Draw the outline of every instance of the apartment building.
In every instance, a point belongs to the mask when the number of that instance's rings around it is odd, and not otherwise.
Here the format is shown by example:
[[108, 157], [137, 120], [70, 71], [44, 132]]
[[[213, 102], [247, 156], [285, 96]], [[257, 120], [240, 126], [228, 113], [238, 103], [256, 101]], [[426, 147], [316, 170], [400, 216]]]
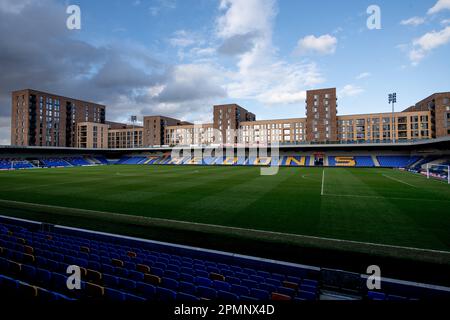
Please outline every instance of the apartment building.
[[430, 112], [432, 128], [431, 126], [432, 138], [436, 138], [448, 136], [450, 135], [450, 92], [444, 92], [442, 93], [436, 93], [422, 100], [415, 105], [405, 110], [405, 112], [414, 111], [414, 112], [421, 111], [426, 111]]
[[99, 148], [105, 147], [105, 135], [109, 148], [136, 148], [166, 145], [199, 145], [244, 143], [249, 144], [292, 143], [312, 143], [405, 141], [450, 136], [450, 92], [436, 93], [401, 112], [348, 115], [338, 115], [336, 88], [329, 88], [306, 91], [306, 117], [274, 120], [257, 120], [255, 115], [237, 104], [217, 105], [213, 106], [213, 122], [199, 125], [164, 116], [144, 116], [143, 127], [105, 121], [106, 106], [29, 89], [12, 92], [11, 144], [22, 146], [41, 146]]
[[389, 140], [394, 141], [398, 141], [424, 139], [428, 139], [432, 138], [431, 121], [431, 116], [429, 111], [412, 111], [410, 112], [385, 113], [373, 114], [368, 114], [341, 116], [337, 116], [338, 132], [338, 140], [348, 142], [355, 141], [360, 142], [369, 141], [376, 142]]
[[249, 144], [268, 144], [276, 142], [284, 143], [305, 142], [307, 137], [306, 132], [306, 118], [293, 118], [295, 119], [250, 121], [242, 122], [240, 126], [240, 133], [239, 142]]
[[148, 146], [165, 145], [166, 127], [170, 126], [174, 126], [190, 124], [185, 122], [184, 123], [180, 120], [168, 117], [162, 116], [145, 116], [143, 121], [144, 121], [143, 146]]
[[117, 128], [115, 129], [109, 128], [108, 133], [108, 147], [113, 149], [126, 148], [140, 148], [144, 147], [144, 128], [140, 127], [127, 126], [124, 128]]
[[337, 141], [337, 99], [336, 88], [331, 88], [327, 89], [322, 89], [307, 91], [306, 106], [306, 125], [307, 141], [310, 142]]
[[105, 124], [101, 124], [92, 122], [83, 122], [77, 124], [77, 137], [76, 146], [79, 148], [100, 149], [104, 149], [108, 148], [108, 137], [109, 125]]
[[237, 130], [241, 128], [241, 123], [243, 122], [256, 121], [256, 116], [252, 113], [247, 110], [236, 104], [228, 104], [226, 105], [214, 105], [213, 116], [214, 120], [213, 123], [213, 127], [221, 133], [219, 139], [221, 139], [215, 143], [234, 144], [239, 142], [238, 138]]
[[187, 125], [169, 126], [165, 127], [165, 145], [205, 145], [209, 145], [213, 144], [217, 138], [215, 136], [214, 125], [211, 123], [205, 124], [195, 125], [191, 124]]
[[35, 90], [26, 89], [12, 92], [11, 136], [11, 144], [19, 146], [42, 146], [65, 147], [76, 147], [77, 134], [76, 133], [78, 123], [85, 122], [91, 122], [101, 124], [105, 124], [105, 106], [98, 104]]

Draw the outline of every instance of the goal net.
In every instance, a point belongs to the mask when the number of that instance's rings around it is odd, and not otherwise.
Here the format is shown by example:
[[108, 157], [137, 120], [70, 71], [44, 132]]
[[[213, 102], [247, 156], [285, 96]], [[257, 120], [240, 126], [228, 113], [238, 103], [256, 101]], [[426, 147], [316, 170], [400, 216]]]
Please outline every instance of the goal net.
[[11, 168], [12, 170], [17, 169], [22, 169], [31, 167], [31, 166], [30, 162], [26, 161], [21, 161], [13, 160], [15, 161], [11, 161]]
[[450, 167], [449, 165], [445, 165], [427, 164], [426, 171], [427, 178], [430, 179], [432, 178], [441, 180], [446, 181], [450, 184], [450, 177], [449, 173], [450, 171]]

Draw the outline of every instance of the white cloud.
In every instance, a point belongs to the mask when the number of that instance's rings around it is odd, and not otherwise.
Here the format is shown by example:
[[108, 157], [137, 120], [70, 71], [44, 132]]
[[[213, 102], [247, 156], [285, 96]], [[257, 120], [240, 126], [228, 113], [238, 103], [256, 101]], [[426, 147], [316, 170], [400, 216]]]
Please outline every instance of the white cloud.
[[343, 97], [341, 98], [349, 97], [353, 97], [358, 95], [364, 92], [364, 89], [358, 86], [350, 84], [346, 85], [342, 88], [343, 89], [338, 90], [338, 96]]
[[430, 15], [435, 14], [441, 11], [446, 10], [450, 10], [450, 0], [438, 0], [436, 4], [431, 8], [428, 10], [428, 14]]
[[227, 96], [222, 84], [224, 82], [222, 73], [217, 66], [205, 64], [184, 64], [176, 66], [171, 74], [170, 78], [165, 87], [161, 90], [157, 96], [158, 101], [165, 102], [177, 102], [203, 100], [210, 98], [221, 97]]
[[175, 47], [188, 47], [200, 42], [198, 36], [188, 31], [184, 30], [179, 30], [174, 33], [173, 37], [169, 39], [170, 44]]
[[174, 9], [177, 7], [176, 2], [176, 0], [157, 0], [155, 5], [149, 7], [150, 14], [153, 16], [155, 16], [159, 15], [162, 11], [167, 10]]
[[[306, 96], [305, 88], [313, 87], [323, 82], [324, 80], [316, 65], [312, 63], [304, 64], [291, 64], [284, 62], [280, 62], [268, 68], [266, 74], [259, 74], [265, 77], [269, 81], [266, 81], [266, 87], [261, 86], [259, 89], [260, 93], [255, 96], [258, 101], [269, 104], [284, 104], [303, 103]], [[257, 81], [256, 77], [254, 80]]]
[[411, 17], [413, 18], [406, 19], [401, 21], [400, 23], [401, 25], [416, 26], [420, 25], [425, 23], [425, 18], [419, 17]]
[[0, 3], [0, 11], [4, 11], [3, 12], [16, 14], [21, 12], [25, 7], [32, 3], [33, 0], [1, 0]]
[[276, 5], [274, 0], [221, 0], [220, 9], [225, 13], [219, 17], [217, 23], [217, 30], [220, 37], [225, 38], [229, 38], [236, 35], [241, 35], [253, 32], [257, 32], [265, 34], [271, 33], [272, 27], [272, 21], [277, 13]]
[[328, 34], [317, 37], [313, 35], [309, 35], [299, 40], [295, 53], [299, 55], [310, 54], [317, 53], [323, 55], [332, 54], [335, 52], [338, 40], [334, 37]]
[[[279, 57], [277, 48], [273, 45], [272, 38], [274, 19], [278, 11], [275, 0], [222, 0], [220, 7], [223, 13], [217, 20], [217, 36], [227, 44], [228, 52], [233, 52], [236, 59], [236, 68], [226, 71], [227, 82], [226, 87], [229, 97], [235, 99], [254, 99], [263, 104], [279, 104], [300, 103], [304, 101], [305, 95], [305, 89], [323, 82], [324, 80], [317, 66], [313, 63], [291, 63]], [[241, 43], [235, 43], [241, 39]], [[233, 43], [231, 47], [230, 39]]]
[[368, 72], [364, 72], [360, 74], [355, 78], [358, 80], [364, 79], [370, 77], [371, 75], [372, 74]]
[[450, 24], [450, 19], [445, 19], [441, 21], [441, 25], [446, 25]]
[[0, 117], [0, 145], [9, 145], [10, 143], [10, 117]]
[[409, 57], [413, 65], [417, 65], [423, 58], [433, 50], [446, 44], [450, 42], [450, 26], [449, 26], [439, 31], [432, 31], [426, 34], [421, 37], [414, 40], [413, 39], [412, 48], [409, 54]]

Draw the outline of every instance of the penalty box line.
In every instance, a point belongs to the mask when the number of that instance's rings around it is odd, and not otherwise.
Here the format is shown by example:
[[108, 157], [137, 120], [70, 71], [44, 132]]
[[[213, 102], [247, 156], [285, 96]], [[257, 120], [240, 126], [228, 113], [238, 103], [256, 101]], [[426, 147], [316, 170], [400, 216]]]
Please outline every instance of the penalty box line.
[[420, 201], [437, 202], [450, 202], [450, 200], [438, 199], [427, 199], [415, 198], [395, 197], [376, 196], [374, 195], [362, 195], [342, 194], [330, 194], [326, 193], [328, 194], [323, 194], [323, 196], [336, 197], [340, 197], [361, 198], [383, 199], [390, 200], [388, 199], [397, 200]]
[[325, 176], [325, 169], [323, 169], [322, 175], [322, 179], [321, 192], [321, 196], [324, 196], [324, 192]]
[[385, 174], [382, 174], [382, 176], [391, 180], [407, 185], [412, 187], [417, 188], [417, 186], [411, 184], [399, 179], [389, 176]]

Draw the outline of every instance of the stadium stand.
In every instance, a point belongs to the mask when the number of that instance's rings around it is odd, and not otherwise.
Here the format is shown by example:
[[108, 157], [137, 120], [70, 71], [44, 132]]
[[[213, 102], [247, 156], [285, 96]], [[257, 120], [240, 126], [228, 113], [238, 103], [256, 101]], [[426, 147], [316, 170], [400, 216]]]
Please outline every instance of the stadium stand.
[[43, 164], [43, 167], [49, 167], [47, 168], [56, 167], [67, 167], [72, 166], [71, 164], [62, 158], [49, 158], [45, 159], [41, 159], [41, 163]]
[[[41, 167], [47, 168], [56, 167], [75, 167], [95, 165], [206, 165], [249, 166], [263, 166], [276, 165], [290, 167], [306, 167], [310, 166], [312, 156], [287, 155], [283, 155], [279, 157], [230, 157], [225, 156], [219, 157], [213, 157], [209, 156], [202, 158], [191, 156], [185, 156], [174, 158], [169, 154], [157, 155], [143, 155], [123, 156], [118, 160], [110, 160], [103, 156], [90, 156], [64, 157], [42, 158], [38, 157], [28, 161], [26, 160], [0, 159], [0, 170], [23, 169], [36, 167], [29, 161], [34, 161], [39, 162]], [[419, 172], [424, 168], [427, 163], [431, 163], [439, 159], [439, 157], [427, 156], [427, 157], [403, 155], [391, 156], [393, 155], [362, 155], [340, 156], [329, 155], [324, 157], [328, 159], [326, 166], [335, 167], [371, 167], [404, 168], [414, 172]], [[376, 157], [378, 164], [373, 160]]]
[[403, 168], [405, 168], [419, 161], [421, 157], [415, 156], [378, 156], [377, 159], [379, 162], [381, 167]]
[[371, 156], [360, 156], [350, 157], [346, 156], [342, 157], [329, 156], [328, 159], [329, 162], [329, 166], [334, 167], [375, 167], [375, 165], [373, 161]]
[[65, 158], [65, 160], [73, 166], [87, 166], [92, 164], [87, 161], [87, 160], [82, 157], [77, 157], [73, 158]]
[[92, 157], [92, 159], [93, 161], [98, 163], [99, 164], [106, 165], [110, 164], [109, 160], [107, 159], [103, 156], [94, 156], [96, 157]]
[[0, 159], [0, 170], [20, 169], [24, 169], [33, 168], [34, 166], [29, 162], [25, 160], [26, 161], [22, 161], [11, 159]]
[[411, 163], [408, 168], [409, 169], [412, 171], [419, 172], [422, 168], [424, 166], [428, 163], [432, 162], [440, 158], [437, 156], [426, 156], [428, 157], [424, 157], [414, 163]]
[[[46, 301], [61, 300], [164, 301], [197, 301], [207, 299], [211, 300], [242, 301], [285, 300], [301, 301], [322, 299], [326, 288], [326, 283], [321, 277], [321, 268], [297, 265], [230, 254], [127, 237], [123, 237], [77, 229], [55, 226], [49, 231], [43, 231], [41, 223], [0, 217], [0, 294], [4, 296], [37, 299]], [[443, 298], [450, 298], [450, 289], [383, 279], [383, 291], [374, 292], [361, 289], [356, 294], [359, 299], [378, 300], [399, 300]], [[67, 277], [66, 269], [70, 265], [79, 265], [82, 275], [81, 290], [69, 290], [66, 285]], [[361, 283], [366, 280], [361, 276]]]

